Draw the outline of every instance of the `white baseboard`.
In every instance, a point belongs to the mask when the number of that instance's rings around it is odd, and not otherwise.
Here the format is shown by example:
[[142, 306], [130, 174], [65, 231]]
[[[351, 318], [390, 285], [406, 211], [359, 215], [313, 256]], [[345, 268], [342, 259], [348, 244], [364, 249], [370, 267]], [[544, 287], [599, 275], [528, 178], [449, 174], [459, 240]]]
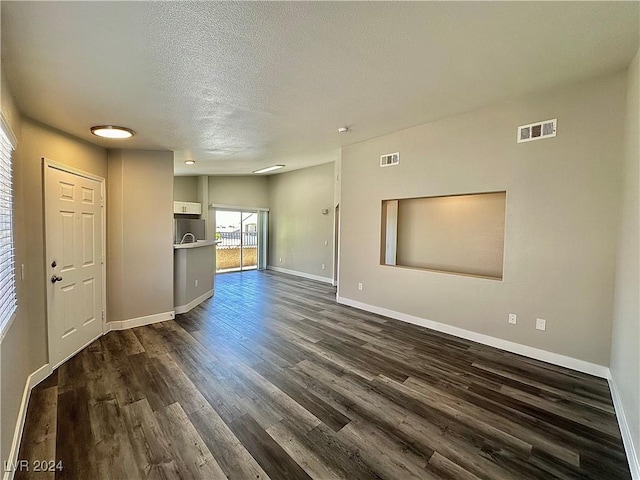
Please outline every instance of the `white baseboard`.
[[30, 389], [35, 387], [50, 375], [52, 371], [49, 364], [45, 364], [37, 370], [31, 374], [28, 378], [28, 383]]
[[624, 410], [616, 383], [610, 371], [607, 380], [608, 381], [615, 410], [622, 437], [625, 450], [632, 477], [635, 480], [640, 480], [640, 460], [638, 456], [638, 450], [634, 445], [629, 426]]
[[122, 330], [147, 325], [164, 321], [170, 320], [175, 318], [175, 311], [169, 311], [161, 313], [119, 321], [107, 322], [105, 326], [105, 333], [115, 330]]
[[346, 305], [406, 322], [490, 346], [503, 350], [571, 369], [603, 378], [607, 378], [609, 370], [607, 367], [566, 356], [505, 340], [422, 318], [353, 300], [348, 298], [337, 296], [337, 302]]
[[30, 395], [33, 388], [46, 378], [51, 374], [50, 364], [45, 364], [27, 377], [20, 407], [17, 419], [12, 442], [7, 461], [8, 469], [4, 471], [3, 480], [13, 480], [15, 472], [11, 466], [15, 465], [18, 459], [20, 443], [22, 437]]
[[189, 311], [204, 301], [210, 298], [215, 294], [213, 289], [209, 291], [198, 297], [192, 301], [184, 305], [175, 307], [175, 314], [180, 314], [185, 313]]
[[301, 277], [325, 283], [333, 284], [333, 279], [328, 277], [324, 277], [307, 273], [283, 268], [274, 266], [267, 266], [267, 270], [272, 270], [277, 272], [287, 274]]

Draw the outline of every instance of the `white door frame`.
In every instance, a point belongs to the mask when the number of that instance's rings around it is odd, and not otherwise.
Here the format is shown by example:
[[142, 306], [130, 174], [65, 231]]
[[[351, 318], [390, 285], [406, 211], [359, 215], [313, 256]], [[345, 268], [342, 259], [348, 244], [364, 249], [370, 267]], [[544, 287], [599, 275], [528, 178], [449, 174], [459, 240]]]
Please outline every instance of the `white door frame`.
[[[43, 164], [43, 208], [44, 230], [45, 272], [49, 272], [49, 267], [47, 261], [49, 257], [47, 250], [48, 245], [47, 238], [47, 181], [49, 169], [51, 168], [75, 175], [87, 178], [100, 183], [101, 193], [101, 220], [102, 226], [101, 230], [102, 256], [101, 263], [102, 285], [102, 303], [101, 308], [103, 313], [101, 323], [102, 327], [101, 336], [106, 332], [106, 207], [106, 179], [100, 176], [78, 169], [41, 157]], [[47, 342], [48, 350], [47, 355], [51, 371], [53, 370], [80, 351], [84, 346], [79, 350], [72, 353], [55, 365], [51, 365], [52, 338], [51, 325], [49, 317], [49, 298], [48, 277], [45, 273], [46, 304], [45, 306], [47, 325]]]

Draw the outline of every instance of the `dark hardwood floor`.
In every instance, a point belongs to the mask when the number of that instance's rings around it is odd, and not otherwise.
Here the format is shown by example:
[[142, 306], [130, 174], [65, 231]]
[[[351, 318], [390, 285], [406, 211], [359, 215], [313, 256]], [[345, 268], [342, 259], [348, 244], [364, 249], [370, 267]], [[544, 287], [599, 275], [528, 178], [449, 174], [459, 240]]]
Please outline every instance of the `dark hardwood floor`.
[[251, 479], [513, 479], [631, 479], [606, 381], [337, 304], [332, 286], [281, 274], [254, 271], [216, 276], [216, 297], [172, 321], [107, 334], [64, 364], [32, 391], [19, 459], [61, 461], [64, 470], [42, 473], [19, 471], [15, 478], [118, 479], [154, 478]]

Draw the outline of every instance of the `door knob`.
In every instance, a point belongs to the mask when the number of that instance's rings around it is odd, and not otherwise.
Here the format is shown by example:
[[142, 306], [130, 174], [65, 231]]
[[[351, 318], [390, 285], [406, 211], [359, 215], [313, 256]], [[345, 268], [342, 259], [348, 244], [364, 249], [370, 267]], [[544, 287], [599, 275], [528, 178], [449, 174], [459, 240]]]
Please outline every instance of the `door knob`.
[[53, 275], [51, 278], [51, 283], [54, 284], [57, 282], [62, 281], [64, 277], [60, 276]]

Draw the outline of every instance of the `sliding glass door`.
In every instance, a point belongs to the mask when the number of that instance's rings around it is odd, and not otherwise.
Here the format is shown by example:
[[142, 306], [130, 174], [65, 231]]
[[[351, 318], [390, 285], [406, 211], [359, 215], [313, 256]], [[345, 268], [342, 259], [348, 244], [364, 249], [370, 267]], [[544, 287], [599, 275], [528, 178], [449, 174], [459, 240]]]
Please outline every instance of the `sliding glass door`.
[[216, 234], [216, 239], [220, 241], [216, 249], [216, 269], [217, 273], [248, 270], [259, 268], [260, 260], [263, 256], [263, 252], [258, 251], [264, 243], [261, 233], [263, 230], [258, 211], [242, 210], [232, 210], [216, 208], [215, 214]]

